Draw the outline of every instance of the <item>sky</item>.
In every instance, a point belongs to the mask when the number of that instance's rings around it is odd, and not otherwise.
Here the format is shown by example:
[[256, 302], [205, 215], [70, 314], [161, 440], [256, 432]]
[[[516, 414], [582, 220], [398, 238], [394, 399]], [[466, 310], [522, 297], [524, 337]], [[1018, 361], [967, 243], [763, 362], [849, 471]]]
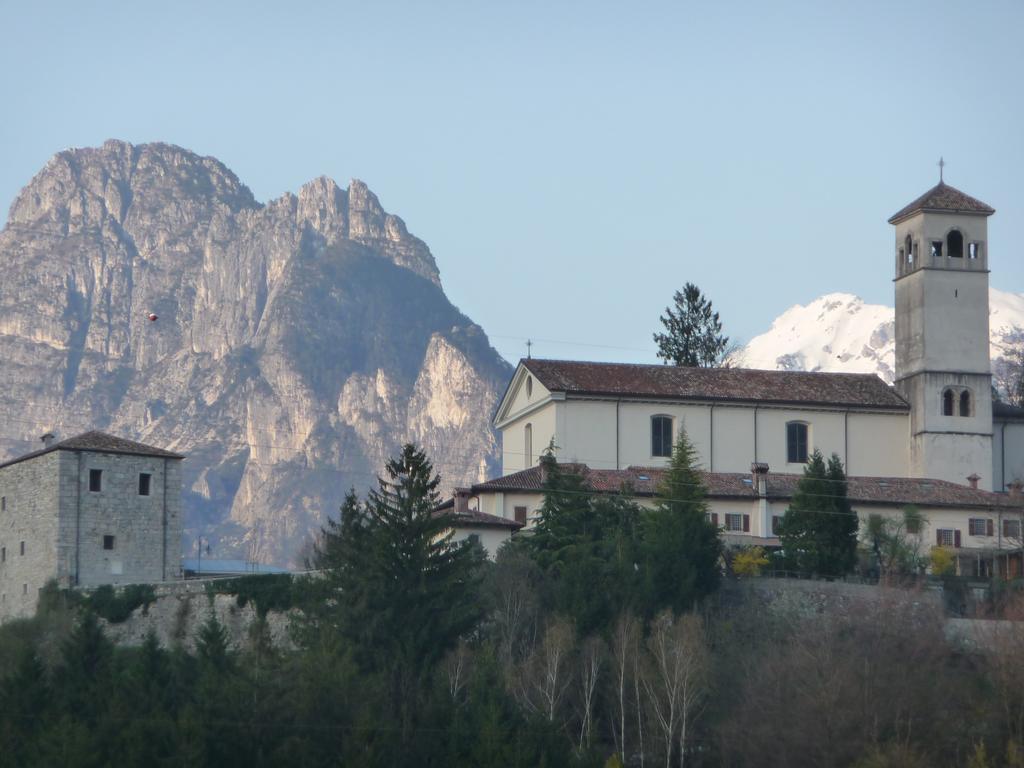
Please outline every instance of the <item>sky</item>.
[[829, 292], [852, 292], [872, 303], [892, 304], [893, 234], [886, 218], [938, 181], [937, 159], [946, 158], [945, 181], [997, 208], [988, 228], [992, 286], [1024, 292], [1024, 249], [1013, 234], [1024, 218], [1024, 4], [1018, 0], [850, 2], [598, 2], [388, 2], [65, 2], [0, 0], [0, 208], [4, 209], [53, 154], [67, 147], [100, 145], [106, 139], [169, 142], [222, 160], [264, 203], [321, 175], [361, 179], [432, 248], [448, 298], [489, 334], [495, 347], [510, 361], [524, 356], [529, 338], [538, 357], [654, 362], [658, 318], [682, 284], [693, 281], [711, 299], [733, 341], [743, 342], [764, 331], [786, 308]]

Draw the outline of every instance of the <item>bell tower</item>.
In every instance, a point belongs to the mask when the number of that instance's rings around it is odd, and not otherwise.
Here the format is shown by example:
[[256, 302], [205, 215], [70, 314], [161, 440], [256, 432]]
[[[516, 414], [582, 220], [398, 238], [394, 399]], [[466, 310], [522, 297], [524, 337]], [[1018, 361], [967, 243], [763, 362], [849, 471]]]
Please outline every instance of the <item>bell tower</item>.
[[987, 218], [995, 212], [990, 206], [944, 183], [940, 161], [940, 183], [888, 219], [895, 228], [895, 280], [896, 388], [911, 405], [910, 432], [910, 471], [913, 476], [941, 479], [966, 485], [971, 474], [980, 475], [979, 487], [992, 490], [992, 408], [989, 348], [989, 316]]

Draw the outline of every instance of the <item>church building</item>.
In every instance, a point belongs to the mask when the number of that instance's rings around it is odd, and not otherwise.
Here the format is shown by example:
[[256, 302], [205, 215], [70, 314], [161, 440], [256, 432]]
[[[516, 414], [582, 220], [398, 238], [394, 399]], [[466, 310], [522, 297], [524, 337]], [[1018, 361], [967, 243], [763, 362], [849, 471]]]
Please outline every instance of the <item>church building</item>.
[[497, 408], [493, 423], [502, 436], [502, 476], [456, 492], [451, 503], [458, 513], [486, 516], [528, 528], [542, 502], [540, 456], [550, 445], [558, 462], [575, 465], [595, 489], [615, 492], [628, 480], [642, 502], [653, 495], [680, 429], [685, 429], [705, 473], [712, 518], [722, 529], [727, 543], [778, 546], [775, 531], [812, 451], [839, 455], [850, 479], [849, 495], [862, 519], [873, 512], [897, 516], [906, 505], [917, 505], [927, 521], [919, 532], [922, 546], [945, 545], [957, 550], [960, 571], [981, 575], [1021, 572], [1021, 482], [1024, 478], [1024, 410], [993, 402], [989, 355], [988, 250], [987, 221], [993, 208], [941, 181], [888, 220], [895, 227], [896, 381], [892, 387], [873, 374], [718, 369], [526, 359], [520, 361]]

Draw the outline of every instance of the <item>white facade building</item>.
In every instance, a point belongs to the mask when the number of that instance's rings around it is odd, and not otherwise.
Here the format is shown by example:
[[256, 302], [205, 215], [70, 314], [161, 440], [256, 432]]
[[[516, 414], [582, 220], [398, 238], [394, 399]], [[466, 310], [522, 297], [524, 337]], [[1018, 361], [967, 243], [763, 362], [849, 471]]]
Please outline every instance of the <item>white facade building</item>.
[[[502, 434], [504, 476], [463, 491], [469, 509], [526, 524], [541, 504], [539, 457], [549, 446], [558, 461], [579, 465], [596, 490], [614, 491], [628, 478], [642, 498], [650, 496], [680, 429], [684, 428], [706, 473], [712, 512], [729, 538], [773, 544], [773, 520], [782, 516], [811, 451], [839, 455], [850, 478], [850, 495], [858, 512], [896, 514], [908, 503], [920, 507], [930, 522], [920, 533], [928, 542], [973, 551], [979, 574], [1000, 566], [994, 554], [1020, 550], [1021, 501], [1011, 489], [1024, 478], [1024, 410], [993, 403], [988, 348], [988, 246], [986, 221], [994, 209], [941, 182], [889, 219], [895, 226], [896, 386], [889, 386], [875, 375], [633, 365], [525, 359], [520, 362], [497, 409], [493, 424]], [[1020, 559], [1001, 558], [1002, 568], [1020, 571]]]

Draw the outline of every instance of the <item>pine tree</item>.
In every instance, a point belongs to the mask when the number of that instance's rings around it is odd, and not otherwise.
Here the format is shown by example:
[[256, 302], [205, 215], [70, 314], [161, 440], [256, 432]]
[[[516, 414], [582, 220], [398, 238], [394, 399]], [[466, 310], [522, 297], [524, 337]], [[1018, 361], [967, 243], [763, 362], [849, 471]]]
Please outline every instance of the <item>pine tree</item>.
[[636, 573], [635, 568], [639, 508], [632, 499], [628, 487], [617, 494], [595, 494], [581, 475], [559, 466], [549, 451], [540, 460], [545, 475], [544, 500], [531, 536], [525, 539], [525, 546], [546, 577], [544, 598], [548, 609], [571, 618], [579, 632], [586, 634], [604, 627], [633, 600], [635, 592]]
[[713, 311], [711, 303], [694, 283], [686, 283], [682, 292], [676, 291], [673, 298], [675, 307], [668, 307], [660, 319], [665, 328], [665, 333], [655, 333], [653, 338], [658, 346], [658, 357], [676, 366], [697, 367], [713, 367], [722, 363], [728, 347], [728, 338], [722, 334], [722, 325], [718, 313]]
[[475, 629], [483, 617], [478, 591], [483, 563], [479, 548], [467, 542], [452, 542], [453, 517], [436, 512], [440, 499], [437, 490], [440, 480], [423, 452], [407, 443], [398, 457], [388, 461], [377, 488], [362, 506], [349, 497], [337, 533], [330, 533], [320, 549], [329, 554], [334, 567], [328, 577], [338, 604], [337, 627], [354, 648], [356, 660], [365, 672], [385, 678], [392, 716], [399, 719], [403, 746], [410, 736], [418, 698], [434, 665], [463, 637]]
[[783, 519], [780, 531], [780, 540], [786, 556], [792, 559], [799, 570], [827, 576], [840, 576], [850, 571], [855, 564], [858, 528], [858, 519], [848, 500], [846, 476], [840, 459], [834, 453], [827, 463], [819, 450], [814, 450]]
[[659, 487], [655, 508], [644, 511], [641, 519], [646, 611], [649, 616], [668, 606], [677, 612], [692, 608], [694, 603], [717, 589], [720, 578], [721, 543], [716, 529], [709, 519], [705, 485], [696, 465], [698, 454], [682, 428], [673, 450], [671, 461]]

